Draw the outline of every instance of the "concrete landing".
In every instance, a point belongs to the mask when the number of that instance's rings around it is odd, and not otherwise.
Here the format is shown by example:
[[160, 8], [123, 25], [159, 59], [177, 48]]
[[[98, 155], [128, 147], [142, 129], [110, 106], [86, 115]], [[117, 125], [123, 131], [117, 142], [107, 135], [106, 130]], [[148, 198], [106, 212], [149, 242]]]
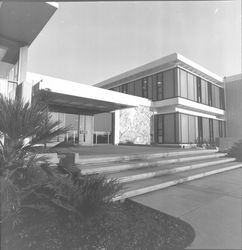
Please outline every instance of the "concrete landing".
[[194, 228], [196, 235], [195, 239], [189, 248], [194, 249], [242, 249], [242, 239], [241, 241], [242, 230], [242, 168], [214, 175], [206, 178], [178, 185], [162, 190], [146, 194], [132, 198], [132, 200], [182, 219], [190, 224]]

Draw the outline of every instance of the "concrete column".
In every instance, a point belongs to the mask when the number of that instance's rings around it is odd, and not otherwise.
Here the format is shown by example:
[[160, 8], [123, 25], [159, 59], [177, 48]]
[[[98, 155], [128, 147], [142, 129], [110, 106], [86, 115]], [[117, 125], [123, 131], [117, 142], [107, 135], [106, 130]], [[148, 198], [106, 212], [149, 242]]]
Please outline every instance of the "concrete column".
[[93, 139], [94, 123], [94, 116], [85, 116], [85, 123], [84, 127], [85, 125], [84, 132], [86, 133], [85, 136], [85, 140], [84, 145], [92, 146], [93, 144]]
[[114, 131], [113, 130], [114, 134], [114, 145], [118, 145], [119, 143], [119, 138], [120, 122], [120, 111], [118, 110], [117, 109], [114, 113], [114, 127], [113, 125]]
[[32, 83], [27, 82], [26, 79], [27, 70], [28, 54], [28, 46], [23, 46], [25, 47], [21, 47], [19, 51], [19, 60], [18, 79], [18, 85], [22, 84], [22, 94], [21, 98], [25, 101], [27, 102], [27, 101], [31, 102], [32, 92]]

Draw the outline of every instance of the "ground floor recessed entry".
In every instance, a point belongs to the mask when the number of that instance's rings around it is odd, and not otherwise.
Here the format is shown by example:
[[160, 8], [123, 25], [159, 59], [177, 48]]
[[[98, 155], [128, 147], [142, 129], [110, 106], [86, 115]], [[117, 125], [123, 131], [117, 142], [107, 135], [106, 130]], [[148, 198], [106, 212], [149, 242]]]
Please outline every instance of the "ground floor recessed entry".
[[61, 142], [65, 141], [66, 142], [88, 146], [95, 144], [112, 144], [111, 117], [111, 113], [103, 113], [102, 116], [98, 115], [88, 115], [72, 114], [56, 112], [50, 112], [52, 121], [60, 121], [60, 126], [67, 127], [69, 131], [64, 134], [55, 138], [56, 142]]

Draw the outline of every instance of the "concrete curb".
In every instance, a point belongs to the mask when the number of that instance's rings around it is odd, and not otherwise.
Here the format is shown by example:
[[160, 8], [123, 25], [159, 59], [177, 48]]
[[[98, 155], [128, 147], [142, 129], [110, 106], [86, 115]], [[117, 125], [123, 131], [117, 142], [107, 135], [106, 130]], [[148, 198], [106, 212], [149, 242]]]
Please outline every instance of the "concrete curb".
[[187, 182], [206, 177], [211, 175], [220, 173], [242, 167], [242, 163], [237, 163], [235, 165], [210, 171], [205, 172], [197, 174], [182, 178], [166, 182], [159, 184], [154, 185], [134, 190], [129, 191], [117, 196], [112, 199], [114, 201], [125, 200], [123, 199], [129, 198], [147, 193], [154, 191], [160, 190], [168, 187]]

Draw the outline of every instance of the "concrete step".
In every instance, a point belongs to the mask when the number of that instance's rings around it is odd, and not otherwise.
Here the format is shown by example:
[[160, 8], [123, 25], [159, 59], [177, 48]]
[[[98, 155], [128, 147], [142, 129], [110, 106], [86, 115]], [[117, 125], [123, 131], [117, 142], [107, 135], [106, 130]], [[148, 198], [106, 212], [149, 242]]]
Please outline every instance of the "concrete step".
[[204, 168], [199, 168], [188, 171], [179, 172], [168, 175], [151, 178], [139, 181], [132, 182], [128, 183], [124, 186], [124, 190], [120, 194], [113, 198], [113, 201], [124, 200], [124, 199], [140, 195], [154, 191], [160, 190], [172, 186], [190, 181], [191, 181], [215, 174], [218, 174], [227, 171], [242, 167], [242, 163], [236, 162], [231, 162], [227, 163], [219, 164]]
[[148, 153], [137, 153], [126, 155], [122, 155], [102, 156], [104, 155], [96, 156], [92, 156], [94, 155], [88, 156], [80, 156], [76, 157], [75, 162], [78, 165], [82, 165], [82, 166], [86, 165], [95, 164], [105, 163], [118, 162], [123, 162], [137, 160], [145, 160], [157, 158], [171, 157], [198, 154], [204, 154], [215, 153], [219, 151], [216, 149], [195, 149], [191, 150], [183, 149], [185, 150], [180, 149], [179, 150], [166, 152], [154, 153], [146, 152]]
[[147, 179], [159, 176], [177, 173], [191, 170], [195, 169], [204, 168], [211, 166], [232, 162], [236, 160], [235, 158], [230, 158], [226, 157], [226, 158], [213, 159], [207, 160], [209, 159], [203, 160], [195, 161], [169, 165], [168, 166], [160, 165], [155, 167], [151, 167], [143, 169], [138, 169], [126, 171], [121, 172], [108, 175], [109, 178], [113, 178], [117, 179], [120, 183], [124, 183], [141, 180]]
[[81, 173], [84, 174], [105, 173], [110, 173], [124, 171], [132, 169], [137, 169], [142, 168], [153, 167], [163, 165], [180, 163], [185, 162], [213, 159], [222, 157], [226, 156], [226, 153], [209, 153], [204, 154], [195, 154], [191, 156], [185, 156], [181, 157], [177, 156], [151, 159], [142, 161], [130, 161], [127, 163], [113, 163], [99, 164], [98, 167], [95, 165], [81, 166], [83, 165], [76, 165], [81, 169]]

